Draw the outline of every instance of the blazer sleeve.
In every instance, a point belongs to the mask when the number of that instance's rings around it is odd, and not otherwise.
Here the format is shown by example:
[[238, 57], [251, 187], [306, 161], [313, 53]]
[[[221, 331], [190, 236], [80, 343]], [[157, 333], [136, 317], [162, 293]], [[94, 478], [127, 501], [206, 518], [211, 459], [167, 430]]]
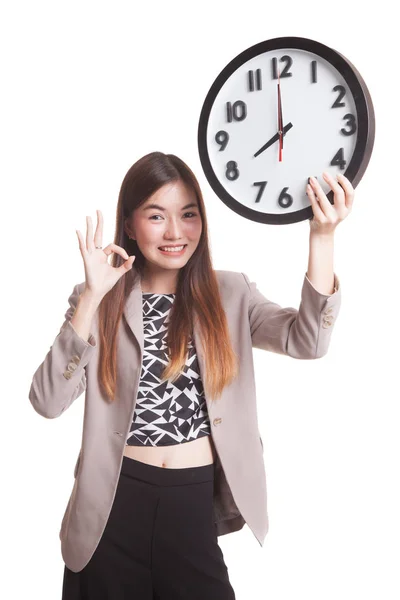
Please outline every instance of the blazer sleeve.
[[61, 415], [86, 388], [86, 381], [85, 368], [93, 354], [97, 345], [96, 339], [90, 334], [88, 341], [79, 336], [70, 321], [75, 311], [79, 297], [82, 284], [76, 284], [68, 300], [70, 306], [65, 314], [65, 320], [48, 353], [34, 374], [29, 393], [29, 399], [36, 412], [47, 418], [55, 418]]
[[248, 287], [249, 293], [248, 310], [249, 322], [253, 347], [285, 355], [299, 359], [314, 359], [321, 358], [327, 353], [335, 321], [338, 315], [341, 303], [341, 289], [338, 277], [334, 273], [334, 293], [329, 295], [320, 293], [313, 285], [305, 273], [303, 282], [300, 305], [298, 310], [292, 307], [283, 307], [269, 300], [259, 291], [255, 282], [250, 282], [246, 274], [242, 273]]

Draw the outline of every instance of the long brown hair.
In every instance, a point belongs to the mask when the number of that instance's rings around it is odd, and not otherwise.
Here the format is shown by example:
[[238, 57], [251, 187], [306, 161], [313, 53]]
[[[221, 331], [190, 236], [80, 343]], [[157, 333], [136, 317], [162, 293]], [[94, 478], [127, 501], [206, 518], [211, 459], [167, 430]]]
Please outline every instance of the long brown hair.
[[[206, 373], [203, 385], [206, 394], [214, 399], [221, 394], [223, 388], [232, 381], [237, 374], [237, 357], [231, 345], [227, 321], [220, 297], [217, 278], [211, 263], [205, 206], [199, 184], [192, 170], [177, 156], [154, 151], [144, 156], [132, 165], [124, 177], [119, 194], [116, 215], [116, 227], [114, 243], [125, 249], [128, 254], [136, 256], [132, 269], [125, 274], [102, 299], [99, 308], [99, 335], [100, 345], [99, 380], [111, 402], [115, 400], [117, 373], [117, 331], [127, 297], [131, 291], [135, 276], [143, 276], [146, 260], [135, 240], [129, 238], [124, 226], [125, 220], [152, 195], [165, 184], [181, 180], [195, 192], [202, 221], [202, 231], [197, 248], [184, 267], [179, 270], [174, 302], [170, 311], [166, 342], [170, 359], [162, 374], [162, 380], [170, 379], [175, 382], [185, 365], [189, 340], [193, 330], [193, 313], [197, 314], [206, 364]], [[112, 253], [110, 265], [118, 267], [125, 261], [118, 253]]]

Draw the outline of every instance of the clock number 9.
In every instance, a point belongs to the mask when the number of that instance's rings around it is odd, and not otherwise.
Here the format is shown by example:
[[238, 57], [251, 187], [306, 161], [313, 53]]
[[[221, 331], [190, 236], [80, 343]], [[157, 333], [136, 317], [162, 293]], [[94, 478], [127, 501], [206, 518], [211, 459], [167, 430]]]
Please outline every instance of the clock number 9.
[[225, 174], [228, 180], [232, 181], [237, 179], [239, 176], [239, 171], [237, 168], [237, 162], [233, 161], [229, 161], [226, 166], [226, 170]]
[[215, 136], [215, 141], [221, 146], [219, 150], [219, 151], [223, 151], [226, 147], [229, 140], [229, 135], [226, 131], [222, 130], [219, 130]]

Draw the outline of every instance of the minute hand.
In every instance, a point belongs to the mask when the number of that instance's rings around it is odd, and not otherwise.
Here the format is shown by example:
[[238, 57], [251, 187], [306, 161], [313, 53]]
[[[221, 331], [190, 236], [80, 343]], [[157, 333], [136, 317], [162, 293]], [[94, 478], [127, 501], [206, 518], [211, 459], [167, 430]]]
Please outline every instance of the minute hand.
[[[279, 140], [279, 138], [280, 132], [276, 134], [264, 145], [254, 154], [254, 157], [256, 157], [273, 144], [277, 141]], [[293, 127], [292, 123], [288, 123], [283, 129], [283, 135], [284, 135]]]

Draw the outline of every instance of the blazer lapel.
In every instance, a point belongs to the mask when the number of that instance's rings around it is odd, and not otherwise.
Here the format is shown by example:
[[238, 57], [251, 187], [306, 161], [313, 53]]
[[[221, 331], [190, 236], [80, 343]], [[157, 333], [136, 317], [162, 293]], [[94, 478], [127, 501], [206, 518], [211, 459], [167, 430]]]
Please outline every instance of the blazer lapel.
[[139, 345], [141, 352], [141, 357], [143, 357], [144, 345], [144, 338], [142, 308], [142, 290], [140, 282], [140, 277], [135, 269], [134, 282], [131, 291], [126, 300], [123, 312], [127, 322]]

